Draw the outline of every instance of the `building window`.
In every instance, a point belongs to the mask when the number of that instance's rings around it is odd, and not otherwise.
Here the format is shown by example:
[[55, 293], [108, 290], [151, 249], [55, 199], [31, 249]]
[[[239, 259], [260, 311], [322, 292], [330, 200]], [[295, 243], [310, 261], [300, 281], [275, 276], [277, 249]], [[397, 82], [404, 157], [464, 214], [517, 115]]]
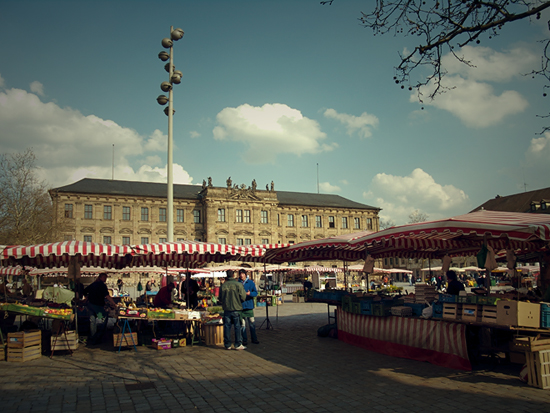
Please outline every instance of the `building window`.
[[85, 243], [86, 242], [90, 242], [91, 244], [92, 240], [92, 236], [90, 235], [84, 235], [83, 239]]
[[547, 209], [547, 205], [546, 201], [542, 201], [541, 204], [541, 210], [545, 210]]
[[148, 244], [149, 242], [149, 238], [147, 237], [141, 237], [141, 244]]
[[301, 220], [301, 226], [304, 227], [308, 227], [308, 216], [306, 215], [302, 215]]
[[241, 238], [237, 238], [237, 245], [240, 246], [244, 245], [243, 239]]
[[167, 212], [166, 208], [159, 208], [159, 222], [166, 222], [167, 218], [166, 213]]
[[223, 208], [219, 208], [218, 211], [218, 221], [221, 222], [225, 222], [225, 209]]
[[104, 236], [103, 239], [103, 243], [106, 244], [111, 244], [112, 242], [111, 243], [112, 239], [111, 236]]
[[177, 222], [182, 223], [184, 222], [184, 210], [182, 209], [177, 209], [176, 220]]
[[262, 210], [261, 213], [261, 223], [264, 224], [268, 224], [268, 211]]
[[294, 215], [290, 214], [288, 214], [287, 217], [287, 226], [292, 227], [294, 226]]
[[93, 219], [93, 205], [85, 205], [84, 208], [84, 218], [87, 219]]
[[316, 216], [316, 228], [322, 228], [322, 217], [320, 216]]
[[269, 243], [269, 239], [262, 239], [261, 243], [264, 245], [270, 244]]
[[244, 222], [246, 223], [250, 223], [251, 221], [251, 217], [250, 210], [244, 210]]
[[147, 207], [142, 207], [141, 210], [141, 221], [149, 221], [149, 208]]
[[372, 230], [373, 229], [373, 225], [372, 218], [367, 218], [366, 222], [367, 224], [367, 228], [368, 230]]
[[329, 228], [335, 228], [335, 220], [334, 216], [329, 216], [328, 218]]
[[167, 238], [159, 238], [159, 243], [163, 243], [167, 242]]
[[342, 217], [342, 229], [347, 229], [348, 227], [348, 221], [347, 217]]
[[104, 214], [103, 219], [106, 220], [112, 220], [112, 206], [108, 205], [105, 205], [104, 208]]
[[226, 243], [226, 238], [218, 238], [218, 244], [222, 244], [225, 245]]
[[277, 214], [277, 225], [280, 226], [281, 226], [280, 219], [280, 214]]
[[73, 204], [65, 204], [65, 218], [73, 218]]
[[200, 210], [195, 210], [194, 209], [193, 214], [194, 223], [201, 223], [201, 217]]
[[177, 242], [183, 242], [186, 240], [183, 238], [177, 238]]
[[131, 207], [125, 206], [123, 206], [122, 209], [122, 220], [125, 221], [130, 221], [131, 217]]
[[65, 234], [64, 237], [64, 241], [69, 242], [67, 241], [72, 241], [73, 239], [73, 235], [69, 235]]
[[129, 245], [130, 243], [130, 237], [122, 237], [122, 244], [125, 245]]
[[360, 223], [360, 218], [354, 218], [354, 229], [359, 229], [361, 228]]
[[250, 245], [252, 244], [252, 240], [247, 238], [243, 241], [245, 241], [245, 245]]
[[242, 223], [243, 221], [243, 216], [242, 209], [236, 209], [236, 222], [238, 223]]

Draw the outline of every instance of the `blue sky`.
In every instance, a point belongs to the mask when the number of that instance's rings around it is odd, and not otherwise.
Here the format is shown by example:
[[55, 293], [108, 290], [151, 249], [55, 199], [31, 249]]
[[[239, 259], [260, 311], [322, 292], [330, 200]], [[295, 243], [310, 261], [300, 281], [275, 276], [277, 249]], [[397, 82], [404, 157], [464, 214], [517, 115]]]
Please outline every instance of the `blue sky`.
[[548, 113], [548, 98], [543, 98], [542, 80], [522, 75], [540, 67], [541, 44], [536, 42], [548, 36], [547, 18], [506, 26], [499, 37], [460, 51], [477, 66], [469, 69], [446, 57], [447, 81], [458, 88], [422, 106], [408, 89], [402, 90], [392, 82], [399, 52], [414, 47], [417, 38], [377, 36], [359, 25], [360, 11], [371, 11], [374, 1], [336, 0], [332, 6], [321, 6], [318, 0], [270, 1], [23, 1], [0, 2], [0, 153], [35, 150], [42, 177], [53, 187], [69, 184], [84, 177], [111, 178], [114, 143], [115, 179], [166, 182], [167, 118], [155, 98], [162, 93], [159, 86], [168, 76], [158, 56], [162, 38], [169, 36], [170, 25], [184, 29], [185, 37], [174, 45], [174, 64], [183, 74], [182, 83], [174, 88], [174, 183], [200, 184], [210, 176], [215, 186], [223, 186], [230, 175], [234, 183], [249, 185], [254, 178], [261, 189], [274, 180], [276, 190], [317, 193], [317, 163], [320, 193], [335, 193], [355, 201], [382, 208], [381, 217], [403, 225], [412, 211], [419, 210], [433, 220], [465, 213], [498, 194], [502, 196], [520, 192], [549, 186], [550, 133], [538, 135], [549, 120], [535, 116]]

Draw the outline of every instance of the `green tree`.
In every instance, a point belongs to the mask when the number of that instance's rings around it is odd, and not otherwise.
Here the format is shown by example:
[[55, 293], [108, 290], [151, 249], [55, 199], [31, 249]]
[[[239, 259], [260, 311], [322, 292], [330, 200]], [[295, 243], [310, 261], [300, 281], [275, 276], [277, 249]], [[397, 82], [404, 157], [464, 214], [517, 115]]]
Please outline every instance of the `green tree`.
[[54, 241], [57, 236], [55, 214], [51, 200], [45, 183], [39, 180], [36, 173], [35, 156], [31, 148], [22, 153], [0, 154], [0, 245], [28, 245]]

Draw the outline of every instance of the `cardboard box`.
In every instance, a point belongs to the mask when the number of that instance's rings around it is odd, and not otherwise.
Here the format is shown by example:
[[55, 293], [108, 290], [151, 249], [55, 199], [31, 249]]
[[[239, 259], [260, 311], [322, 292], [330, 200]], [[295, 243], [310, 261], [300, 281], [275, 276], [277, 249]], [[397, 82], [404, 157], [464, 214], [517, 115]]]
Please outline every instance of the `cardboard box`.
[[159, 350], [163, 350], [170, 349], [171, 347], [171, 340], [169, 339], [153, 339], [152, 342], [152, 347], [155, 349]]
[[8, 333], [8, 348], [23, 348], [37, 345], [41, 345], [41, 330], [28, 330], [30, 331], [16, 332], [12, 333]]
[[76, 335], [76, 331], [66, 331], [66, 338], [64, 333], [59, 336], [51, 336], [51, 351], [68, 350], [76, 350], [78, 347], [78, 336]]
[[293, 294], [293, 303], [303, 303], [305, 302], [305, 298], [304, 297], [294, 296]]
[[224, 344], [223, 333], [223, 324], [204, 324], [203, 327], [205, 342], [206, 345], [218, 346], [222, 346]]
[[497, 303], [497, 324], [502, 325], [516, 326], [540, 328], [540, 304], [536, 303], [528, 303], [524, 302], [499, 300]]
[[[124, 334], [124, 338], [122, 338], [122, 334], [121, 333], [117, 334], [113, 334], [113, 343], [114, 347], [121, 347], [119, 346], [126, 347], [136, 345], [137, 347], [138, 343], [138, 339], [137, 332], [131, 332], [133, 333], [125, 332]], [[122, 340], [122, 345], [121, 343]]]
[[174, 316], [175, 320], [188, 320], [188, 311], [184, 310], [174, 310]]
[[481, 322], [482, 318], [481, 306], [476, 304], [463, 304], [462, 307], [462, 321], [473, 322]]
[[30, 346], [22, 348], [18, 348], [8, 347], [7, 360], [9, 362], [24, 362], [33, 360], [41, 357], [41, 344], [37, 344], [39, 345]]

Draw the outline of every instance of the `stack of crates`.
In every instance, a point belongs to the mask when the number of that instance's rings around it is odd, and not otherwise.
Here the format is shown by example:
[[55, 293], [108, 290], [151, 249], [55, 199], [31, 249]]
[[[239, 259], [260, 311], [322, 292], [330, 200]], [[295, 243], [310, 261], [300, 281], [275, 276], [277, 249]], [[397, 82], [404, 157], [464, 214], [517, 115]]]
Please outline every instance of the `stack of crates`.
[[415, 286], [415, 299], [416, 303], [424, 303], [426, 302], [431, 303], [436, 299], [437, 293], [435, 286], [430, 285], [426, 284], [421, 284], [417, 283]]
[[42, 339], [41, 334], [41, 330], [32, 330], [26, 331], [12, 333], [8, 333], [8, 345], [7, 362], [24, 362], [36, 359], [41, 357], [41, 352], [42, 348], [41, 345]]

